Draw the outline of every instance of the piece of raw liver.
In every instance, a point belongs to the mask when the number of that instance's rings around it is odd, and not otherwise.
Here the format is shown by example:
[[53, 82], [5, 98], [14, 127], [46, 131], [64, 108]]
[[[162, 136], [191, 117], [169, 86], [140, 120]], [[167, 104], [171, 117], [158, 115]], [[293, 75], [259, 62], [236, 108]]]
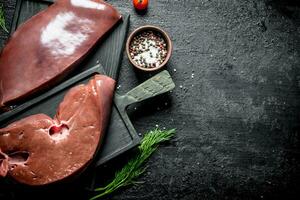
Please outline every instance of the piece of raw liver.
[[83, 171], [93, 159], [100, 145], [109, 118], [115, 83], [114, 79], [101, 75], [97, 75], [85, 85], [78, 85], [69, 90], [60, 104], [54, 119], [44, 114], [38, 114], [30, 116], [15, 122], [0, 130], [0, 176], [4, 176], [7, 174], [12, 177], [18, 182], [29, 185], [44, 185], [60, 181], [79, 173]]
[[122, 17], [115, 8], [108, 4], [100, 0], [57, 0], [53, 5], [34, 16], [19, 27], [11, 37], [2, 51], [0, 57], [0, 110], [6, 110], [8, 106], [12, 105], [29, 97], [54, 85], [61, 80], [79, 65], [82, 60], [92, 48]]

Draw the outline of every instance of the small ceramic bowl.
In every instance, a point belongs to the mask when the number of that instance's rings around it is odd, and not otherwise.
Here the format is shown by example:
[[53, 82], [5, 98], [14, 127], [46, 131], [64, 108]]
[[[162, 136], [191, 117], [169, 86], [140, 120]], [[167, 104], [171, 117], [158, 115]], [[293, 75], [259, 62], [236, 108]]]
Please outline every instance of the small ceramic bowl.
[[[133, 66], [140, 70], [148, 72], [151, 71], [155, 71], [160, 69], [164, 67], [170, 58], [171, 57], [172, 49], [172, 43], [170, 38], [168, 34], [160, 28], [155, 26], [149, 25], [145, 25], [147, 26], [142, 26], [133, 31], [128, 38], [126, 44], [126, 50], [129, 60]], [[132, 41], [134, 37], [146, 31], [151, 31], [160, 35], [164, 40], [166, 44], [166, 48], [167, 52], [166, 56], [161, 64], [154, 66], [156, 67], [147, 68], [140, 65], [131, 57], [130, 53], [130, 46]]]

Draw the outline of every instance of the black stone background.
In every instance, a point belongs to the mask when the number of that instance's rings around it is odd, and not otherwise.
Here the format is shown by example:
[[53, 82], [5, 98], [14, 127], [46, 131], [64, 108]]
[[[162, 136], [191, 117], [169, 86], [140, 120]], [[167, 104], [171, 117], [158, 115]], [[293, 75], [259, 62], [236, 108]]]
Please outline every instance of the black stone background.
[[[178, 199], [186, 200], [199, 199], [299, 199], [300, 187], [299, 137], [300, 85], [300, 1], [293, 0], [151, 0], [148, 12], [144, 15], [137, 15], [131, 5], [131, 1], [117, 0], [109, 0], [122, 12], [131, 14], [131, 31], [139, 26], [147, 24], [157, 25], [168, 31], [174, 44], [173, 54], [167, 68], [172, 75], [177, 86], [170, 95], [161, 97], [137, 106], [137, 110], [130, 108], [131, 117], [137, 130], [142, 133], [157, 126], [177, 129], [176, 140], [159, 148], [149, 161], [146, 173], [138, 180], [145, 183], [123, 189], [108, 198], [113, 199], [143, 199], [147, 200]], [[134, 71], [124, 55], [119, 79], [120, 93], [124, 93], [146, 78]], [[87, 195], [75, 189], [62, 189], [55, 199], [87, 199]], [[4, 5], [7, 24], [11, 24], [15, 2], [10, 0], [0, 0]], [[99, 174], [104, 180], [127, 159], [123, 157], [107, 170], [111, 173]], [[1, 48], [8, 35], [1, 31], [0, 38]], [[47, 199], [50, 194], [41, 194], [40, 199]], [[24, 194], [10, 194], [17, 197]], [[9, 197], [2, 196], [1, 200]], [[31, 193], [29, 188], [26, 193]]]

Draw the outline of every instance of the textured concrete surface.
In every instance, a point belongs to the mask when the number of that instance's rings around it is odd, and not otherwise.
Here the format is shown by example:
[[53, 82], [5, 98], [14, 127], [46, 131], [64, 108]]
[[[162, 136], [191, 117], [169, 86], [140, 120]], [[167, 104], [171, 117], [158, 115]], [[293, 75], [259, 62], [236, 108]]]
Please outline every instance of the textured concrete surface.
[[[114, 194], [110, 199], [143, 199], [151, 200], [180, 199], [184, 200], [199, 199], [298, 199], [300, 188], [299, 136], [300, 86], [300, 4], [295, 1], [273, 0], [162, 0], [150, 1], [149, 11], [143, 16], [136, 14], [132, 8], [130, 1], [110, 0], [122, 13], [132, 13], [130, 31], [141, 25], [150, 24], [159, 26], [168, 31], [174, 44], [173, 55], [167, 67], [171, 73], [177, 86], [171, 94], [137, 106], [137, 111], [131, 110], [132, 118], [138, 131], [144, 132], [157, 126], [177, 129], [177, 138], [172, 142], [160, 148], [149, 161], [147, 171], [139, 180], [142, 184], [124, 189]], [[125, 92], [146, 78], [135, 72], [124, 55], [119, 82], [120, 87], [119, 92]], [[15, 2], [4, 0], [5, 14], [9, 25], [11, 21]], [[7, 36], [1, 31], [1, 45]]]

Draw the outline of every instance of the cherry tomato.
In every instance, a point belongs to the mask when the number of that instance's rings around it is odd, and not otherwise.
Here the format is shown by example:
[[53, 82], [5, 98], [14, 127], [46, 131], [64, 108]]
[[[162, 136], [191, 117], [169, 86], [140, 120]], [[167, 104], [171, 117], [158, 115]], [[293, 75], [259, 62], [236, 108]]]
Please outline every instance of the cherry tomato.
[[135, 8], [136, 9], [142, 11], [140, 10], [145, 10], [147, 8], [148, 4], [148, 0], [133, 0], [133, 4]]

